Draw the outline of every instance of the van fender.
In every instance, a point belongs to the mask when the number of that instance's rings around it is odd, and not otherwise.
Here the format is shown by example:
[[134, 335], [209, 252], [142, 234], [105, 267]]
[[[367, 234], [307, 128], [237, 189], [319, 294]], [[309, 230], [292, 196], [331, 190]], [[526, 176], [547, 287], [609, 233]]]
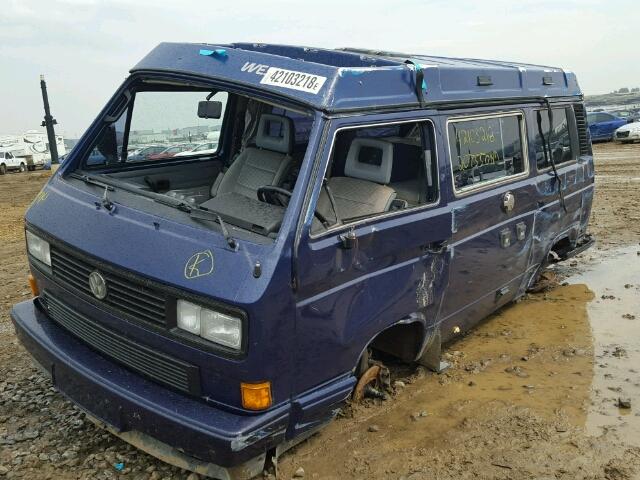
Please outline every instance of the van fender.
[[[593, 242], [591, 235], [587, 234], [585, 229], [582, 228], [582, 224], [580, 222], [576, 222], [561, 234], [556, 237], [552, 243], [547, 254], [547, 259], [551, 256], [553, 256], [554, 261], [562, 261], [578, 253], [575, 249], [579, 249], [581, 245], [589, 244], [589, 247]], [[583, 248], [581, 251], [587, 248]]]
[[548, 243], [548, 247], [544, 250], [545, 254], [537, 265], [529, 267], [529, 274], [523, 283], [522, 294], [534, 285], [542, 272], [547, 265], [552, 262], [548, 259], [557, 257], [558, 259], [552, 261], [562, 261], [561, 255], [554, 255], [556, 248], [560, 245], [566, 244], [569, 250], [573, 249], [580, 240], [581, 225], [580, 222], [575, 222], [567, 228], [550, 239]]
[[416, 362], [438, 373], [446, 369], [447, 365], [441, 361], [441, 349], [442, 343], [439, 325], [429, 323], [425, 315], [420, 312], [415, 312], [388, 326], [377, 334], [367, 342], [361, 351], [353, 371], [357, 374], [358, 370], [362, 370], [361, 365], [362, 359], [368, 357], [368, 349], [371, 347], [392, 355], [406, 362]]
[[[352, 370], [356, 375], [362, 368], [361, 361], [369, 357], [369, 348], [374, 348], [397, 357], [404, 361], [409, 362], [414, 361], [416, 353], [422, 344], [422, 333], [425, 329], [426, 319], [421, 313], [416, 312], [388, 325], [366, 341], [362, 347]], [[412, 344], [416, 345], [415, 349], [407, 348], [407, 344]]]
[[450, 367], [448, 362], [442, 361], [441, 355], [442, 351], [442, 339], [440, 329], [440, 323], [428, 329], [425, 333], [422, 347], [415, 360], [419, 364], [427, 368], [436, 373], [441, 373]]

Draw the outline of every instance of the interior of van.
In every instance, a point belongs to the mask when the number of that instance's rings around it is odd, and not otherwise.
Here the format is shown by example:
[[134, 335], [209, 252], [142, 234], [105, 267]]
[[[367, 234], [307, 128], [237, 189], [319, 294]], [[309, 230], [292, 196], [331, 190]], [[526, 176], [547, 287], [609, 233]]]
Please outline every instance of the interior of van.
[[[80, 170], [113, 182], [124, 188], [157, 199], [162, 196], [169, 205], [188, 211], [206, 212], [231, 225], [273, 238], [277, 234], [307, 150], [313, 121], [313, 113], [278, 106], [229, 92], [161, 88], [156, 90], [147, 85], [136, 92], [116, 120], [106, 125], [100, 137], [81, 165]], [[339, 225], [435, 202], [438, 196], [433, 127], [429, 122], [411, 122], [388, 125], [339, 129], [333, 140], [332, 153], [322, 186], [312, 229], [315, 235]]]

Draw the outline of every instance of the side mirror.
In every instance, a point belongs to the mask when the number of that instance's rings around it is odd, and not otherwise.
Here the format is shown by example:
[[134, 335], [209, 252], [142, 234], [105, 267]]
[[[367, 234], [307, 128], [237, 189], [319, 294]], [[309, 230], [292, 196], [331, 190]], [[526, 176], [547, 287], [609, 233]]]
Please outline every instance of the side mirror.
[[198, 104], [198, 117], [208, 119], [217, 119], [221, 118], [222, 112], [222, 102], [218, 101], [200, 101]]

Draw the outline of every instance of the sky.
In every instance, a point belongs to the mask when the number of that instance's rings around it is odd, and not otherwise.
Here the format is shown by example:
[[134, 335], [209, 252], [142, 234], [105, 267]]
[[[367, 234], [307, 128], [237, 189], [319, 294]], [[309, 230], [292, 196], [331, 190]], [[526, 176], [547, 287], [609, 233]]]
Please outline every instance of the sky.
[[198, 1], [192, 0], [0, 0], [0, 134], [17, 134], [39, 128], [43, 115], [39, 76], [44, 73], [48, 86], [52, 112], [58, 123], [57, 132], [74, 139], [81, 135], [134, 65], [157, 44], [164, 41], [227, 43], [240, 41], [295, 44], [319, 47], [353, 47], [391, 50], [436, 55], [508, 60], [556, 66], [574, 71], [585, 94], [606, 93], [622, 87], [640, 86], [640, 54], [637, 47], [640, 42], [640, 1], [636, 0], [339, 0]]

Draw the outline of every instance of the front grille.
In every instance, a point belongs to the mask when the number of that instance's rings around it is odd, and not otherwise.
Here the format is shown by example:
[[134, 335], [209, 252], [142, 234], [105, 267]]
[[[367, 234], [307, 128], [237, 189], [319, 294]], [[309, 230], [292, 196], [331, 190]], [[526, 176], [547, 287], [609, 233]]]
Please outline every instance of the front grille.
[[121, 313], [136, 320], [141, 320], [163, 325], [166, 323], [166, 301], [161, 293], [129, 278], [103, 270], [83, 258], [52, 246], [51, 251], [52, 270], [54, 278], [70, 288], [93, 298], [89, 285], [89, 276], [92, 271], [99, 270], [107, 285], [107, 297], [100, 302]]
[[181, 391], [196, 395], [200, 395], [199, 369], [195, 366], [155, 351], [112, 331], [80, 314], [64, 303], [45, 292], [43, 298], [44, 304], [51, 319], [95, 350], [128, 368], [153, 380]]
[[590, 145], [587, 121], [586, 120], [586, 114], [585, 110], [584, 105], [577, 103], [573, 105], [576, 121], [578, 133], [580, 155], [592, 155], [591, 145]]
[[616, 133], [616, 137], [619, 138], [625, 138], [629, 137], [630, 133], [630, 131], [626, 130], [628, 131], [619, 131]]

